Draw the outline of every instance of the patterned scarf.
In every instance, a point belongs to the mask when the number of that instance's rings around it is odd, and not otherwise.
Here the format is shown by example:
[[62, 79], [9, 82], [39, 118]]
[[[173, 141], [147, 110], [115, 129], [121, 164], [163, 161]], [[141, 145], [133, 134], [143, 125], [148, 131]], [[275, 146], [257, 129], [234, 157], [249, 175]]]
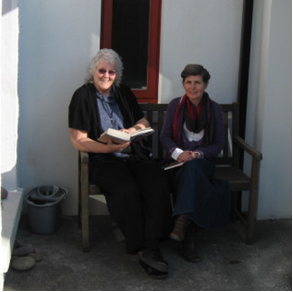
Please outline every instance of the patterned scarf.
[[204, 92], [203, 98], [198, 106], [194, 106], [186, 94], [182, 97], [177, 107], [174, 118], [173, 123], [173, 134], [175, 142], [179, 145], [184, 145], [182, 137], [183, 125], [185, 121], [188, 130], [193, 132], [198, 133], [204, 129], [204, 133], [205, 145], [211, 144], [213, 138], [214, 130], [214, 108], [213, 103], [208, 94]]

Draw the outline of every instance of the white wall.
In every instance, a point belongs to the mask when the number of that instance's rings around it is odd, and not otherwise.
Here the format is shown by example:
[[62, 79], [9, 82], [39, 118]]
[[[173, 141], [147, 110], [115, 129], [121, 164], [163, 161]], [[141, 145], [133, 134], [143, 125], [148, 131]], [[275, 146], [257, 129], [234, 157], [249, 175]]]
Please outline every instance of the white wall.
[[2, 24], [1, 43], [1, 175], [3, 187], [10, 190], [15, 190], [17, 186], [16, 179], [17, 148], [18, 130], [18, 121], [19, 109], [17, 88], [18, 74], [18, 35], [19, 31], [18, 24], [18, 18], [19, 12], [16, 3], [18, 1], [9, 1], [11, 0], [3, 2], [1, 24]]
[[[0, 95], [1, 99], [0, 108], [0, 130], [1, 152], [0, 156], [1, 166], [1, 172], [0, 185], [9, 190], [15, 190], [17, 186], [16, 179], [17, 144], [18, 108], [17, 81], [18, 49], [18, 12], [17, 1], [6, 0], [2, 1], [1, 12], [0, 33], [1, 37], [0, 48], [0, 70], [1, 74], [0, 87], [1, 92]], [[5, 275], [9, 262], [7, 255], [7, 250], [10, 250], [10, 238], [6, 238], [8, 228], [3, 228], [2, 224], [6, 222], [2, 212], [8, 205], [1, 202], [0, 215], [0, 265], [0, 291], [3, 290]]]
[[197, 63], [201, 64], [207, 68], [211, 75], [210, 83], [207, 90], [211, 98], [221, 103], [230, 103], [237, 100], [238, 75], [242, 20], [243, 0], [211, 0], [207, 1], [201, 0], [163, 0], [162, 11], [161, 38], [160, 75], [159, 102], [168, 102], [175, 97], [182, 95], [183, 91], [180, 74], [184, 67], [189, 63]]
[[73, 91], [82, 85], [86, 67], [89, 61], [99, 48], [100, 20], [100, 0], [37, 0], [20, 1], [20, 47], [19, 88], [20, 108], [18, 162], [18, 173], [20, 187], [30, 188], [42, 185], [55, 185], [67, 188], [70, 194], [64, 205], [64, 214], [76, 214], [77, 210], [77, 153], [73, 148], [69, 140], [67, 119], [68, 107]]
[[291, 0], [255, 0], [253, 24], [252, 49], [251, 54], [252, 55], [250, 72], [247, 126], [246, 136], [249, 141], [263, 152], [263, 160], [261, 166], [259, 206], [258, 219], [273, 218], [292, 218], [292, 212], [292, 54], [292, 29], [291, 22], [292, 4]]

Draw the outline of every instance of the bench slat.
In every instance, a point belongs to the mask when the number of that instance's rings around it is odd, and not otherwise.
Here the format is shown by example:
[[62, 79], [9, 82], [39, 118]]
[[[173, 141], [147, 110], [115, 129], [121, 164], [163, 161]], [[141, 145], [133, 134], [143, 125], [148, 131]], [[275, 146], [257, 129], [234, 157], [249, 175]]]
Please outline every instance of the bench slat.
[[235, 167], [216, 167], [214, 177], [218, 179], [225, 180], [229, 182], [231, 192], [232, 191], [239, 191], [250, 190], [251, 186], [251, 179], [245, 174], [242, 171]]

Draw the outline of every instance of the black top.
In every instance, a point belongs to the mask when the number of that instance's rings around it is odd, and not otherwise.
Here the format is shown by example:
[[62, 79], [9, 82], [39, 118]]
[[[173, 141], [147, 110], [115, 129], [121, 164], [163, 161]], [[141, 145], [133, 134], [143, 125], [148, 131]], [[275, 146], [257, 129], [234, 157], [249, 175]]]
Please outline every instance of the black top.
[[[69, 107], [68, 123], [69, 127], [75, 129], [87, 132], [90, 139], [96, 141], [102, 133], [99, 113], [98, 113], [96, 89], [93, 84], [89, 83], [83, 85], [74, 92]], [[114, 92], [114, 96], [117, 102], [123, 118], [124, 128], [130, 128], [138, 121], [144, 117], [143, 111], [142, 112], [134, 94], [127, 85], [120, 85], [115, 87]], [[143, 151], [145, 154], [145, 144], [139, 140], [132, 142], [132, 153], [140, 155]], [[147, 155], [149, 158], [149, 153]]]

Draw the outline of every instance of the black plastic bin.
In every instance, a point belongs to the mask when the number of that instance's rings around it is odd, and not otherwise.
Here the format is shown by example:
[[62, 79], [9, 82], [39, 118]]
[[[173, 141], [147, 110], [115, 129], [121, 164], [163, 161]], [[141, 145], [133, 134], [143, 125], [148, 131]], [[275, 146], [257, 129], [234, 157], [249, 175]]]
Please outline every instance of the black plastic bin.
[[65, 188], [54, 186], [42, 186], [33, 189], [28, 193], [26, 201], [28, 208], [28, 218], [30, 231], [37, 234], [52, 234], [58, 230], [62, 222], [62, 202], [67, 198], [68, 192]]

